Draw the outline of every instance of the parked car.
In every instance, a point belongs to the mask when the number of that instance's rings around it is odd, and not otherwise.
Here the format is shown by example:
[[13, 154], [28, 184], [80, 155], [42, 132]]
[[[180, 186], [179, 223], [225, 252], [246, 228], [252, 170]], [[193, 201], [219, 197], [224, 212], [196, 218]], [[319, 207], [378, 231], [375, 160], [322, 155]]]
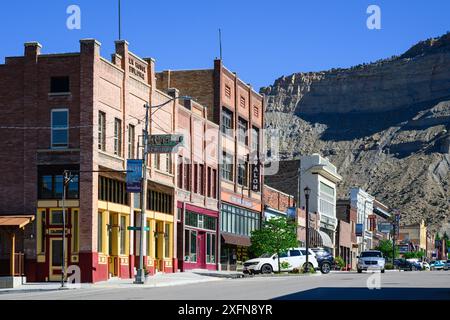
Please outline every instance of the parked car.
[[334, 267], [335, 263], [333, 255], [329, 252], [323, 248], [312, 248], [313, 253], [314, 252], [319, 266], [319, 270], [324, 274], [325, 274], [329, 273], [332, 268]]
[[450, 260], [447, 260], [444, 265], [443, 270], [450, 270]]
[[385, 272], [385, 259], [380, 251], [376, 250], [370, 250], [366, 251], [363, 251], [358, 258], [357, 269], [358, 273], [360, 273], [365, 270], [380, 270], [382, 274], [383, 273]]
[[412, 271], [416, 268], [413, 264], [413, 263], [405, 259], [395, 259], [394, 261], [394, 265], [396, 269], [407, 271]]
[[[254, 274], [259, 273], [268, 274], [278, 271], [278, 259], [277, 254], [264, 254], [258, 258], [251, 259], [244, 262], [244, 266], [243, 271], [245, 273]], [[280, 269], [283, 271], [291, 271], [295, 268], [300, 269], [306, 267], [306, 248], [291, 248], [285, 253], [280, 254], [280, 265], [288, 263], [288, 267]], [[314, 253], [310, 248], [309, 250], [308, 261], [311, 267], [318, 271], [319, 266]]]
[[422, 269], [425, 270], [429, 271], [431, 269], [429, 263], [425, 261], [423, 261], [422, 264]]
[[433, 270], [442, 270], [444, 269], [444, 265], [445, 265], [443, 261], [437, 260], [436, 261], [432, 261], [430, 264], [430, 269]]

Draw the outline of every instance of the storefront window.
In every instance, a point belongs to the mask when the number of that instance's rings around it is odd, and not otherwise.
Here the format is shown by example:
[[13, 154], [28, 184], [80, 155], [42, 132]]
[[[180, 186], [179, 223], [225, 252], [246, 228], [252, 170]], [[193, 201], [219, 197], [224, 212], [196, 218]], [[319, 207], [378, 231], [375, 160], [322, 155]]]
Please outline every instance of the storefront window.
[[215, 263], [215, 257], [216, 239], [216, 235], [211, 233], [207, 233], [206, 236], [207, 247], [206, 258], [206, 262], [209, 263]]
[[245, 209], [232, 206], [223, 203], [221, 213], [222, 220], [221, 227], [222, 231], [232, 233], [248, 236], [250, 236], [253, 230], [258, 229], [260, 216], [256, 213]]
[[192, 262], [196, 262], [197, 260], [197, 239], [197, 232], [195, 231], [191, 231], [190, 234], [190, 261]]
[[126, 253], [126, 227], [126, 218], [125, 216], [121, 216], [120, 219], [120, 253], [121, 255], [125, 255]]
[[165, 224], [164, 242], [165, 244], [165, 258], [169, 258], [170, 256], [170, 242], [169, 244], [170, 236], [170, 226], [169, 224]]

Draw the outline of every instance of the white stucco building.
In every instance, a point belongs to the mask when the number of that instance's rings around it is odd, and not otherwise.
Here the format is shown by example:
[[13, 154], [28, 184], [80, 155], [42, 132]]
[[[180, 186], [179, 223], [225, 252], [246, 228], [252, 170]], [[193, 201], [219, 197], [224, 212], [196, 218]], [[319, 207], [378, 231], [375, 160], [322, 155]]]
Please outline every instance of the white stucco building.
[[308, 186], [311, 190], [309, 201], [309, 212], [317, 212], [320, 220], [320, 233], [325, 247], [328, 247], [334, 255], [335, 239], [335, 233], [337, 225], [336, 210], [336, 184], [343, 179], [337, 172], [336, 167], [327, 159], [318, 154], [307, 155], [300, 158], [300, 168], [301, 172], [300, 191], [301, 206], [305, 206], [305, 199], [304, 188]]
[[357, 224], [362, 225], [362, 236], [357, 236], [358, 250], [358, 255], [362, 251], [372, 249], [372, 233], [370, 230], [369, 216], [373, 214], [373, 209], [374, 197], [362, 189], [358, 187], [354, 187], [350, 189], [350, 196], [351, 206], [357, 210]]

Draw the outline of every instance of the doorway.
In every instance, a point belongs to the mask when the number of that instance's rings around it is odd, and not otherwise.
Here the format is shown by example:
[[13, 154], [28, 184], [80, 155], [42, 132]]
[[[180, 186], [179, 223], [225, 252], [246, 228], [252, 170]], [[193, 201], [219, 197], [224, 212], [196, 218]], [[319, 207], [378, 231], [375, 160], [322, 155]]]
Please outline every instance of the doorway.
[[[61, 280], [62, 266], [63, 242], [63, 238], [52, 238], [49, 240], [50, 244], [50, 254], [49, 269], [50, 267], [49, 274], [49, 281], [57, 281]], [[66, 240], [65, 251], [65, 257], [64, 255], [66, 269], [67, 267], [67, 242]]]

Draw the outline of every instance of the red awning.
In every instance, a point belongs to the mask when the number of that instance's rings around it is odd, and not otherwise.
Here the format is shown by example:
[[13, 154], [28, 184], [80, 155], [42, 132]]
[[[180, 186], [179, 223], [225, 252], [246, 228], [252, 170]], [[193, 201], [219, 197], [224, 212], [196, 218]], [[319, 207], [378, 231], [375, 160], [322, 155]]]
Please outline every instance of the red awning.
[[250, 238], [246, 236], [238, 235], [227, 233], [222, 233], [222, 238], [226, 244], [228, 244], [240, 246], [250, 246], [251, 244]]

